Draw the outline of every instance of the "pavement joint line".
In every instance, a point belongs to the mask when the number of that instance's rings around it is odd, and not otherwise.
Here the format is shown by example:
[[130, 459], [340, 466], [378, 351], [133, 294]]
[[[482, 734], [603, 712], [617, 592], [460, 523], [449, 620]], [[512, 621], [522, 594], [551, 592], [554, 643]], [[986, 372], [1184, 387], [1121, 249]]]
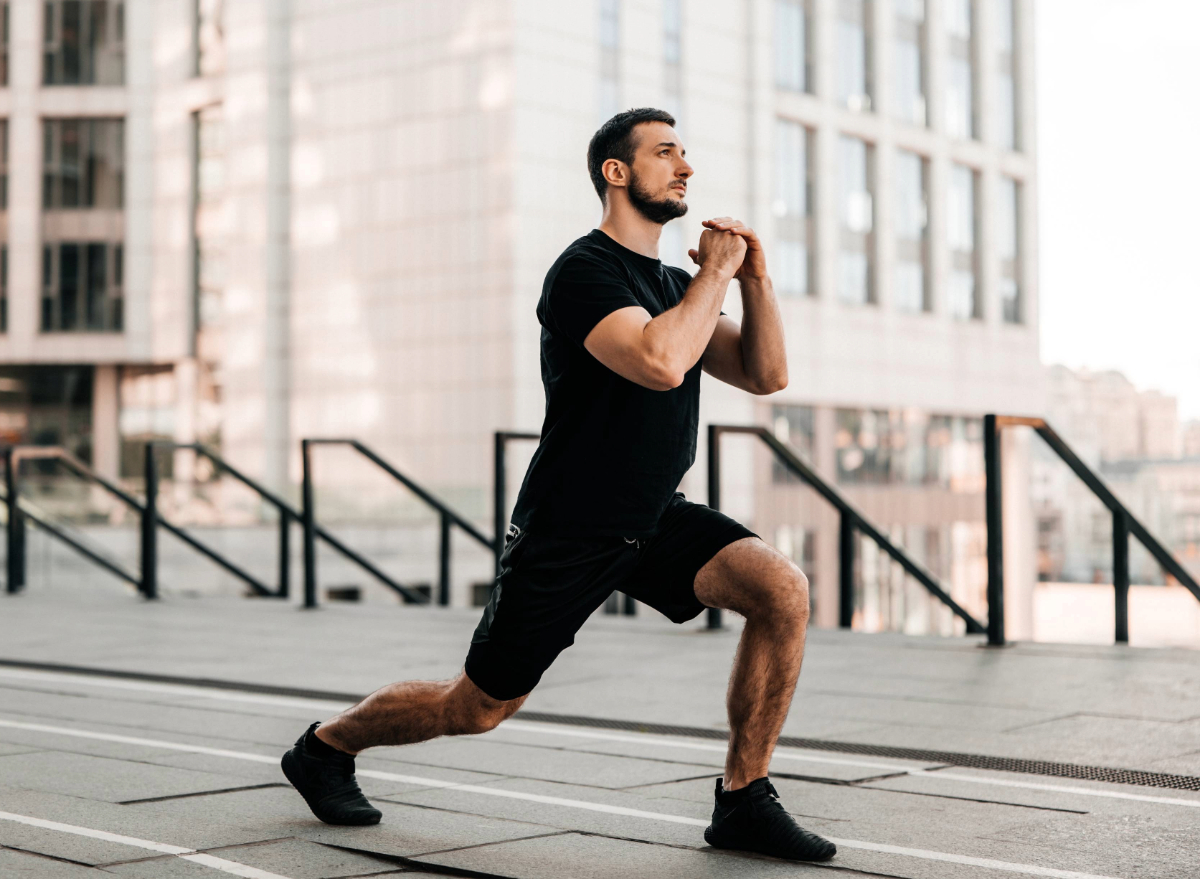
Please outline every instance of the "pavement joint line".
[[[171, 801], [181, 799], [201, 797], [230, 793], [281, 787], [288, 787], [284, 783], [277, 782], [252, 785], [240, 786], [222, 789], [193, 792], [171, 795], [122, 801], [118, 801], [116, 805], [133, 805]], [[145, 764], [157, 766], [162, 764]]]
[[[588, 801], [544, 795], [372, 770], [359, 770], [359, 776], [536, 803], [546, 805], [705, 828], [709, 820]], [[1117, 879], [1100, 875], [907, 847], [857, 840], [829, 837], [839, 847], [963, 865], [1050, 879]], [[99, 733], [86, 730], [24, 723], [0, 719], [0, 727], [21, 729], [219, 756], [262, 763], [278, 763], [278, 757], [136, 737]], [[233, 872], [234, 863], [202, 854], [190, 854], [193, 850], [142, 840], [134, 840], [126, 843], [179, 856], [227, 872]], [[116, 842], [131, 841], [129, 837], [0, 812], [0, 819], [14, 820]], [[282, 879], [276, 875], [260, 871], [234, 874], [253, 879]]]
[[128, 846], [170, 855], [226, 873], [249, 879], [289, 879], [284, 876], [182, 847], [44, 819], [0, 811], [0, 820]]

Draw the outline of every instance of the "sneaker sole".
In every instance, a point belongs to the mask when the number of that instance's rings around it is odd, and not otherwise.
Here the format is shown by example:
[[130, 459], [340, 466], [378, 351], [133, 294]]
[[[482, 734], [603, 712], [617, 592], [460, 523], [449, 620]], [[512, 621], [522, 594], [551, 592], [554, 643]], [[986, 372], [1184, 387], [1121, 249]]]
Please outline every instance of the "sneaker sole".
[[829, 855], [806, 857], [787, 857], [727, 842], [718, 838], [711, 825], [704, 830], [704, 839], [711, 847], [727, 850], [749, 852], [788, 861], [823, 862], [831, 860], [837, 853], [836, 847]]
[[315, 816], [324, 823], [336, 826], [368, 826], [380, 823], [381, 814], [371, 820], [353, 821], [337, 821], [331, 820], [322, 814], [302, 786], [304, 779], [303, 774], [292, 751], [288, 750], [281, 759], [281, 768], [286, 778], [303, 798]]

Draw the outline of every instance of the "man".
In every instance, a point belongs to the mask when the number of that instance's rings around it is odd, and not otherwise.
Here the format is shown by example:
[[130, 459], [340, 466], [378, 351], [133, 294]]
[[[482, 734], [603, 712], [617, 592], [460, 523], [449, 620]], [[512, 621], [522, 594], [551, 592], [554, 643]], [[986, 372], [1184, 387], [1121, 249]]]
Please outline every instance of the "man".
[[[770, 757], [789, 708], [801, 664], [809, 609], [807, 579], [795, 565], [742, 525], [674, 490], [696, 457], [700, 371], [754, 394], [769, 394], [787, 385], [782, 321], [755, 232], [727, 216], [708, 221], [691, 258], [700, 267], [695, 277], [656, 259], [662, 225], [685, 214], [687, 184], [693, 173], [670, 114], [649, 108], [620, 113], [602, 126], [589, 144], [588, 169], [604, 208], [601, 226], [570, 245], [548, 271], [537, 310], [541, 330], [541, 368], [547, 403], [541, 439], [519, 492], [494, 592], [473, 637], [462, 674], [449, 681], [392, 683], [327, 722], [313, 724], [283, 757], [283, 770], [320, 819], [331, 824], [375, 824], [382, 814], [368, 803], [354, 780], [354, 755], [369, 747], [419, 742], [439, 736], [483, 733], [512, 715], [589, 616], [618, 588], [682, 624], [712, 606], [746, 617], [727, 692], [730, 741], [723, 778], [716, 780], [714, 817], [704, 836], [711, 845], [800, 860], [829, 860], [837, 850], [832, 843], [799, 827], [782, 806], [767, 776]], [[740, 282], [744, 317], [740, 327], [720, 309], [733, 278]]]

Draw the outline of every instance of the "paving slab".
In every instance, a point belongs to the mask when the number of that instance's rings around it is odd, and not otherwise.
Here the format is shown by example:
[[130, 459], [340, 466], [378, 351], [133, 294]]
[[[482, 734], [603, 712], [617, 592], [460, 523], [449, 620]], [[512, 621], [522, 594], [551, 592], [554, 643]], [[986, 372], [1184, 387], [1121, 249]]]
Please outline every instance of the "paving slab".
[[651, 876], [726, 877], [769, 877], [831, 875], [831, 871], [822, 868], [724, 852], [707, 848], [703, 850], [650, 844], [623, 839], [568, 833], [474, 848], [424, 857], [422, 861], [518, 879], [640, 879]]
[[159, 797], [232, 787], [244, 783], [238, 776], [160, 766], [131, 761], [57, 752], [40, 752], [33, 754], [20, 754], [0, 757], [0, 782], [11, 788], [25, 788], [113, 802], [149, 797]]
[[[244, 822], [241, 826], [218, 815], [209, 815], [201, 822], [179, 822], [161, 810], [161, 803], [124, 806], [93, 800], [35, 791], [17, 791], [0, 794], [0, 811], [189, 848], [198, 849], [260, 841], [278, 837]], [[0, 846], [9, 846], [87, 864], [104, 864], [141, 858], [153, 854], [135, 847], [7, 821], [0, 821]]]
[[702, 764], [663, 761], [650, 758], [567, 751], [473, 737], [457, 739], [444, 739], [388, 750], [403, 757], [407, 763], [427, 766], [470, 770], [579, 785], [618, 789], [634, 785], [653, 783], [712, 774], [710, 767]]
[[[251, 867], [295, 879], [335, 879], [392, 873], [402, 869], [393, 862], [300, 839], [286, 839], [271, 842], [210, 849], [205, 853]], [[188, 879], [205, 876], [211, 879], [219, 875], [210, 868], [172, 857], [107, 867], [107, 871], [119, 875], [149, 879]]]

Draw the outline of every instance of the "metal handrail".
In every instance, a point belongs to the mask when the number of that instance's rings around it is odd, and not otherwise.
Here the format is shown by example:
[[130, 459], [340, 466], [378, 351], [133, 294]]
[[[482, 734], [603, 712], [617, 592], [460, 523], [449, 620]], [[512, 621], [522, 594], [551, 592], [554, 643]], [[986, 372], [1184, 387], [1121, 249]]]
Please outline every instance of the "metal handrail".
[[494, 473], [493, 492], [494, 534], [493, 549], [495, 561], [495, 574], [498, 578], [500, 571], [500, 560], [505, 544], [505, 537], [508, 525], [507, 500], [507, 445], [510, 440], [540, 440], [540, 434], [536, 433], [513, 431], [496, 431], [494, 435]]
[[[146, 502], [142, 520], [142, 569], [143, 591], [153, 596], [157, 594], [157, 555], [156, 524], [160, 525], [249, 585], [257, 596], [287, 599], [289, 595], [289, 526], [296, 513], [279, 497], [223, 460], [220, 456], [198, 443], [178, 443], [167, 440], [154, 440], [145, 443], [145, 484]], [[245, 570], [226, 559], [181, 528], [162, 518], [157, 512], [158, 472], [154, 451], [159, 448], [189, 450], [208, 459], [276, 507], [279, 513], [280, 535], [279, 586], [273, 590]]]
[[[788, 446], [777, 438], [768, 428], [756, 425], [730, 425], [710, 424], [708, 430], [708, 492], [710, 509], [720, 509], [720, 466], [719, 447], [721, 433], [737, 433], [757, 436], [764, 441], [781, 462], [840, 512], [839, 547], [839, 625], [843, 628], [851, 628], [853, 611], [854, 539], [855, 531], [865, 534], [926, 589], [966, 623], [967, 634], [982, 634], [986, 628], [955, 601], [940, 585], [933, 576], [887, 538], [843, 496], [823, 479]], [[721, 624], [719, 609], [709, 608], [708, 628], [719, 628]]]
[[450, 528], [456, 525], [490, 550], [494, 550], [495, 540], [486, 536], [470, 522], [358, 440], [350, 438], [306, 438], [301, 440], [303, 477], [301, 514], [304, 528], [305, 595], [304, 608], [317, 607], [316, 565], [315, 539], [321, 536], [385, 584], [401, 595], [407, 603], [428, 603], [431, 598], [397, 582], [375, 565], [319, 528], [315, 521], [315, 505], [312, 476], [311, 445], [348, 445], [412, 491], [424, 502], [438, 512], [440, 520], [440, 540], [438, 604], [448, 606], [450, 597]]
[[[18, 499], [20, 506], [20, 518], [27, 519], [45, 531], [63, 542], [94, 563], [104, 568], [114, 575], [140, 589], [140, 579], [117, 562], [102, 555], [68, 532], [54, 524], [33, 509], [26, 501]], [[0, 492], [0, 508], [9, 509], [7, 493]], [[13, 588], [8, 588], [8, 592], [12, 593], [20, 590], [25, 585], [22, 581]], [[6, 523], [11, 517], [12, 513], [6, 513]]]
[[7, 556], [6, 561], [6, 591], [10, 594], [18, 592], [26, 585], [25, 534], [24, 520], [28, 518], [48, 533], [58, 538], [81, 554], [117, 576], [134, 584], [145, 597], [153, 597], [145, 593], [142, 580], [112, 561], [101, 556], [61, 529], [23, 505], [19, 495], [18, 470], [23, 460], [50, 460], [61, 465], [86, 481], [98, 485], [140, 514], [145, 510], [137, 499], [91, 469], [64, 448], [53, 446], [10, 446], [5, 449], [5, 501], [8, 512], [6, 527]]
[[1115, 602], [1115, 642], [1128, 644], [1128, 599], [1130, 583], [1129, 562], [1129, 538], [1131, 534], [1150, 552], [1164, 569], [1200, 600], [1200, 584], [1131, 512], [1043, 418], [989, 414], [984, 417], [984, 440], [986, 483], [988, 582], [989, 617], [988, 630], [988, 645], [999, 646], [1005, 645], [1003, 571], [1002, 461], [1000, 434], [1003, 428], [1021, 426], [1032, 428], [1108, 509], [1113, 517], [1113, 567]]

